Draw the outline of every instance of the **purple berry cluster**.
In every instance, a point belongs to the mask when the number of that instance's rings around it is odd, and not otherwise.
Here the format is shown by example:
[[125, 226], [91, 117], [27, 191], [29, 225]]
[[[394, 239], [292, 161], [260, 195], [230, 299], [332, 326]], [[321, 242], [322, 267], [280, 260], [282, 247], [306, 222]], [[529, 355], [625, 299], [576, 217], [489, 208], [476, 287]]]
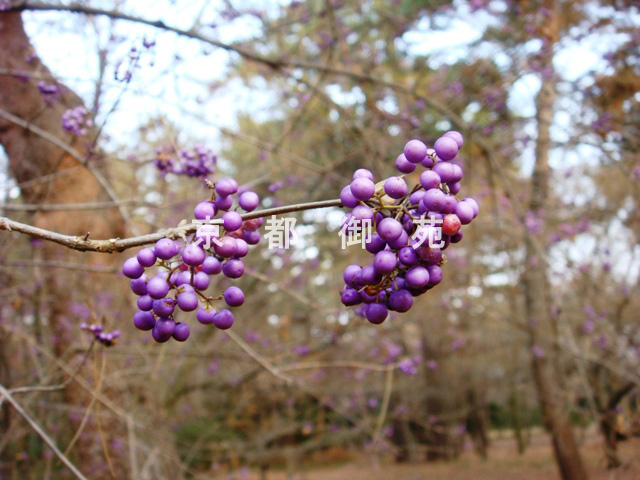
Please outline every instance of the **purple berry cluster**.
[[[351, 265], [346, 268], [343, 275], [345, 285], [341, 292], [341, 301], [346, 307], [364, 304], [359, 311], [374, 325], [385, 321], [389, 311], [406, 312], [412, 307], [415, 298], [440, 283], [443, 274], [441, 267], [446, 259], [442, 253], [450, 244], [459, 242], [462, 238], [461, 226], [468, 224], [478, 215], [478, 203], [469, 197], [459, 201], [455, 195], [459, 193], [463, 171], [458, 164], [452, 163], [464, 141], [460, 132], [450, 131], [441, 136], [430, 150], [421, 140], [411, 140], [405, 145], [403, 153], [397, 157], [396, 167], [404, 175], [391, 177], [376, 184], [371, 172], [360, 168], [354, 173], [352, 182], [341, 191], [340, 198], [344, 207], [353, 209], [343, 218], [343, 226], [355, 222], [371, 222], [372, 234], [365, 239], [365, 249], [374, 256], [371, 264], [365, 266]], [[410, 189], [404, 177], [412, 173], [419, 167], [423, 167], [418, 183]]]
[[[178, 311], [189, 312], [196, 311], [196, 320], [202, 324], [212, 324], [221, 329], [229, 329], [234, 321], [234, 314], [228, 309], [217, 310], [213, 304], [218, 300], [222, 300], [230, 307], [240, 307], [244, 302], [244, 292], [238, 287], [230, 286], [218, 297], [208, 296], [206, 292], [209, 287], [211, 278], [220, 273], [230, 279], [238, 279], [245, 273], [242, 258], [247, 255], [250, 245], [256, 245], [260, 240], [259, 228], [264, 224], [262, 218], [243, 220], [240, 214], [232, 208], [237, 200], [238, 207], [249, 213], [259, 206], [259, 196], [251, 191], [239, 192], [237, 181], [227, 177], [212, 185], [213, 192], [210, 200], [199, 203], [194, 210], [195, 219], [204, 223], [193, 235], [181, 242], [165, 238], [159, 240], [153, 247], [140, 250], [136, 256], [125, 260], [122, 270], [123, 274], [131, 280], [131, 290], [139, 297], [137, 301], [138, 311], [134, 314], [133, 322], [136, 328], [152, 332], [152, 336], [159, 344], [172, 338], [178, 341], [184, 341], [190, 336], [190, 329], [186, 321], [176, 321]], [[222, 225], [213, 225], [205, 223], [215, 218], [219, 213]], [[145, 273], [145, 268], [156, 268], [160, 271], [152, 275]]]
[[89, 111], [83, 106], [79, 106], [74, 108], [66, 110], [62, 116], [62, 126], [64, 130], [75, 136], [83, 136], [88, 133], [88, 129], [93, 126], [93, 121], [89, 115]]
[[88, 324], [84, 322], [80, 326], [81, 329], [89, 332], [93, 334], [96, 341], [106, 346], [111, 346], [115, 344], [115, 340], [121, 336], [120, 330], [115, 330], [111, 332], [107, 332], [103, 331], [103, 327], [101, 325], [93, 324]]
[[173, 147], [160, 148], [156, 150], [156, 154], [155, 165], [159, 171], [165, 174], [169, 173], [191, 177], [200, 178], [205, 178], [211, 175], [215, 172], [215, 166], [217, 162], [217, 156], [208, 148], [203, 145], [197, 145], [194, 149], [190, 150], [183, 149], [176, 153]]

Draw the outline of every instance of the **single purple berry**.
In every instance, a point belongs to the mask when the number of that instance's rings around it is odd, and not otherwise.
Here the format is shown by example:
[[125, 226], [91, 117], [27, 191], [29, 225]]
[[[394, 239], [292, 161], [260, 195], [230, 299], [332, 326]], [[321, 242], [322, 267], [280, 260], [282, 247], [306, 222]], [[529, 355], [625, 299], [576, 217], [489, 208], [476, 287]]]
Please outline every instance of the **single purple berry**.
[[243, 192], [239, 197], [238, 202], [240, 207], [249, 213], [259, 206], [259, 198], [256, 193], [251, 191]]
[[221, 310], [213, 316], [213, 321], [214, 325], [218, 328], [222, 330], [226, 330], [232, 326], [234, 321], [234, 317], [231, 311], [227, 310]]
[[188, 325], [183, 322], [179, 322], [181, 323], [176, 324], [173, 334], [173, 338], [179, 342], [183, 342], [187, 340], [190, 334], [190, 329]]
[[397, 158], [395, 163], [396, 167], [401, 173], [408, 174], [413, 172], [416, 168], [416, 164], [408, 161], [405, 155], [401, 153]]
[[150, 311], [152, 308], [152, 304], [154, 299], [149, 295], [148, 294], [142, 296], [138, 298], [137, 303], [138, 308], [143, 311]]
[[159, 275], [150, 279], [147, 283], [147, 292], [152, 298], [156, 299], [160, 299], [165, 297], [169, 291], [169, 285], [165, 279]]
[[388, 250], [384, 250], [377, 253], [374, 258], [374, 266], [379, 273], [383, 274], [387, 274], [392, 272], [396, 268], [397, 262], [396, 255], [392, 251]]
[[219, 211], [224, 211], [228, 210], [232, 207], [233, 203], [233, 197], [231, 196], [219, 196], [215, 201], [214, 203], [216, 207]]
[[187, 312], [196, 310], [198, 306], [198, 298], [196, 294], [189, 292], [184, 292], [177, 295], [177, 304], [179, 308], [183, 311]]
[[225, 263], [222, 268], [223, 275], [229, 278], [238, 278], [242, 276], [244, 272], [244, 263], [239, 259], [232, 258]]
[[239, 287], [233, 286], [226, 289], [224, 293], [224, 299], [228, 306], [233, 307], [237, 307], [241, 306], [244, 302], [245, 297], [243, 291]]
[[353, 208], [357, 206], [358, 200], [351, 192], [350, 186], [345, 186], [342, 190], [340, 194], [340, 199], [344, 207]]
[[405, 280], [409, 287], [418, 289], [423, 287], [427, 285], [429, 281], [429, 275], [428, 270], [424, 267], [420, 266], [416, 266], [407, 271], [405, 276]]
[[228, 235], [221, 238], [218, 243], [216, 243], [214, 247], [216, 254], [224, 258], [229, 258], [235, 255], [237, 250], [237, 246], [236, 239]]
[[140, 278], [131, 280], [130, 285], [132, 291], [137, 295], [141, 296], [147, 294], [147, 277], [144, 273]]
[[138, 252], [136, 257], [140, 265], [144, 267], [150, 267], [154, 265], [156, 261], [157, 257], [152, 248], [144, 248]]
[[459, 149], [457, 142], [451, 137], [444, 136], [435, 141], [434, 148], [438, 157], [443, 161], [447, 161], [451, 160], [456, 157]]
[[160, 318], [157, 322], [155, 327], [161, 335], [167, 335], [171, 336], [174, 333], [176, 325], [175, 321], [172, 319], [164, 319]]
[[209, 286], [210, 281], [209, 276], [205, 273], [201, 271], [194, 274], [193, 277], [193, 287], [198, 290], [206, 290]]
[[152, 307], [154, 313], [159, 317], [166, 318], [170, 317], [173, 313], [175, 308], [175, 301], [170, 298], [154, 299]]
[[355, 171], [352, 178], [354, 180], [357, 178], [366, 178], [372, 181], [373, 181], [374, 178], [372, 173], [368, 170], [363, 168], [360, 168]]
[[222, 217], [224, 227], [227, 231], [232, 232], [237, 230], [242, 227], [243, 221], [241, 216], [237, 212], [231, 211], [225, 213]]
[[408, 161], [415, 164], [419, 163], [423, 160], [427, 153], [427, 147], [422, 141], [415, 139], [408, 141], [404, 148], [404, 155]]
[[474, 216], [474, 210], [472, 205], [469, 202], [463, 201], [456, 204], [455, 209], [455, 213], [458, 217], [463, 225], [469, 224], [473, 220]]
[[154, 252], [157, 257], [161, 259], [166, 260], [170, 259], [178, 253], [179, 249], [175, 242], [172, 239], [164, 238], [157, 241], [154, 247]]
[[422, 172], [420, 176], [420, 182], [422, 186], [426, 191], [431, 189], [438, 188], [442, 182], [441, 178], [438, 173], [432, 170], [427, 170]]
[[167, 335], [168, 334], [161, 333], [157, 323], [156, 324], [152, 330], [152, 336], [154, 340], [158, 343], [164, 343], [168, 341], [171, 337], [171, 334]]
[[346, 288], [341, 293], [341, 302], [346, 306], [352, 306], [359, 305], [362, 301], [361, 295], [356, 289], [352, 288]]
[[133, 257], [126, 260], [123, 265], [122, 269], [122, 273], [127, 277], [132, 279], [136, 279], [140, 277], [144, 273], [144, 269], [138, 262], [137, 258]]
[[184, 261], [187, 265], [194, 266], [201, 265], [205, 258], [206, 254], [204, 250], [198, 245], [191, 243], [185, 247], [182, 253], [182, 257]]
[[386, 194], [390, 197], [394, 199], [398, 199], [402, 198], [408, 194], [408, 188], [406, 182], [400, 177], [391, 177], [386, 180], [384, 185], [384, 189]]
[[139, 311], [134, 314], [133, 321], [135, 327], [140, 330], [147, 331], [153, 329], [156, 323], [154, 316], [148, 311]]
[[365, 240], [365, 248], [369, 253], [374, 254], [382, 250], [384, 250], [387, 244], [378, 234], [373, 234]]
[[390, 295], [389, 300], [389, 307], [395, 311], [402, 313], [407, 312], [412, 307], [413, 303], [413, 297], [410, 292], [405, 289], [400, 289]]
[[373, 303], [367, 306], [365, 315], [370, 323], [375, 324], [379, 324], [383, 323], [386, 319], [388, 315], [388, 310], [386, 306], [381, 304]]
[[350, 185], [350, 189], [353, 196], [359, 200], [365, 201], [370, 199], [374, 195], [375, 191], [375, 186], [372, 180], [364, 177], [359, 177], [354, 179]]
[[217, 213], [217, 209], [214, 203], [209, 201], [205, 201], [196, 205], [194, 209], [194, 215], [195, 219], [202, 220], [213, 219]]
[[220, 261], [216, 258], [212, 256], [207, 256], [202, 264], [202, 270], [205, 274], [210, 275], [214, 275], [220, 273], [222, 270], [222, 265]]
[[380, 237], [387, 242], [397, 239], [402, 234], [403, 230], [402, 224], [396, 220], [390, 217], [386, 217], [380, 222], [377, 227], [377, 232]]

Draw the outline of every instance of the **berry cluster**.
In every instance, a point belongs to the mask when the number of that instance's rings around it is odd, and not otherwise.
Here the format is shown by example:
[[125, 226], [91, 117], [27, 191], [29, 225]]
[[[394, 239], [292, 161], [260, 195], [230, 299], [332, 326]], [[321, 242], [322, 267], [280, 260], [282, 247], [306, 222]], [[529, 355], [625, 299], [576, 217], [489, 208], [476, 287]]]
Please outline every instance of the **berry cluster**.
[[[231, 286], [218, 297], [206, 296], [211, 277], [220, 273], [230, 279], [240, 278], [244, 272], [243, 257], [247, 255], [249, 246], [257, 244], [260, 240], [259, 229], [263, 222], [262, 218], [243, 221], [241, 215], [232, 209], [235, 198], [239, 207], [247, 212], [253, 211], [259, 204], [259, 196], [250, 190], [239, 194], [237, 181], [230, 179], [220, 179], [215, 185], [211, 185], [213, 192], [211, 200], [199, 203], [194, 210], [195, 219], [203, 224], [191, 237], [179, 242], [166, 238], [160, 239], [153, 248], [143, 248], [136, 256], [125, 261], [122, 270], [123, 274], [131, 279], [131, 289], [139, 297], [137, 303], [139, 310], [134, 316], [134, 326], [141, 330], [151, 330], [153, 339], [160, 343], [173, 338], [178, 341], [184, 341], [190, 336], [190, 327], [183, 321], [178, 323], [175, 318], [178, 309], [184, 312], [196, 311], [196, 318], [202, 324], [212, 324], [221, 329], [227, 329], [232, 326], [234, 319], [233, 313], [227, 309], [215, 310], [214, 301], [223, 299], [229, 307], [240, 307], [244, 302], [244, 293], [239, 287]], [[145, 275], [145, 268], [159, 267], [159, 272], [152, 276]], [[221, 225], [207, 224], [221, 212]]]
[[88, 133], [88, 129], [93, 126], [93, 121], [90, 116], [89, 111], [83, 106], [79, 106], [74, 108], [66, 110], [62, 116], [62, 126], [64, 130], [76, 136], [83, 136]]
[[101, 325], [93, 324], [88, 324], [83, 322], [80, 326], [81, 329], [89, 332], [93, 334], [96, 341], [106, 346], [112, 346], [117, 338], [119, 338], [121, 334], [119, 330], [115, 330], [111, 332], [107, 332], [103, 331], [103, 327]]
[[156, 153], [156, 158], [154, 163], [158, 170], [164, 174], [171, 173], [177, 175], [182, 175], [190, 177], [205, 178], [215, 172], [215, 167], [217, 160], [217, 156], [208, 148], [203, 145], [197, 145], [194, 149], [190, 150], [182, 149], [176, 154], [174, 147], [157, 148]]
[[[441, 266], [446, 259], [442, 253], [450, 244], [459, 242], [462, 238], [461, 225], [469, 224], [478, 214], [478, 205], [471, 197], [458, 202], [455, 196], [459, 191], [463, 172], [460, 166], [451, 162], [464, 142], [461, 133], [451, 131], [439, 138], [431, 150], [420, 140], [410, 140], [396, 160], [396, 168], [405, 175], [413, 173], [419, 165], [424, 168], [419, 177], [419, 183], [410, 190], [403, 176], [393, 176], [375, 185], [372, 173], [364, 168], [354, 173], [352, 182], [341, 191], [340, 198], [344, 206], [353, 210], [343, 218], [343, 227], [353, 224], [365, 225], [368, 221], [375, 232], [365, 238], [365, 249], [374, 256], [372, 264], [367, 266], [351, 265], [346, 268], [343, 275], [345, 286], [341, 292], [342, 303], [346, 306], [364, 305], [360, 311], [372, 324], [380, 324], [387, 318], [389, 310], [405, 312], [411, 308], [415, 297], [424, 293], [442, 280]], [[366, 230], [359, 232], [364, 235]]]

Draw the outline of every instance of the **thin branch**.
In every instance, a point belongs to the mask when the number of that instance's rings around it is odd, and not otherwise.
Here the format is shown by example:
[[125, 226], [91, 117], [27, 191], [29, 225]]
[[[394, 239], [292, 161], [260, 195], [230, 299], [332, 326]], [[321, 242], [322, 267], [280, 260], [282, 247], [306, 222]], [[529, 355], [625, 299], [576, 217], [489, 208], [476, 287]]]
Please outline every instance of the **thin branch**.
[[[112, 201], [118, 203], [119, 199], [112, 186], [103, 174], [92, 166], [89, 162], [89, 157], [85, 157], [79, 152], [54, 135], [25, 120], [10, 113], [0, 108], [0, 117], [17, 125], [37, 135], [53, 144], [74, 158], [83, 166], [88, 169], [98, 182]], [[132, 222], [129, 214], [121, 204], [118, 208], [122, 217], [136, 233], [136, 227]]]
[[14, 398], [4, 386], [0, 385], [0, 396], [4, 397], [27, 422], [31, 427], [43, 440], [56, 455], [79, 480], [89, 480], [82, 473], [58, 448], [52, 439], [47, 434], [30, 416]]
[[116, 202], [112, 201], [87, 203], [65, 204], [16, 204], [0, 203], [0, 210], [9, 211], [43, 212], [56, 211], [98, 210], [116, 208], [118, 208], [122, 205], [142, 206], [160, 208], [162, 207], [159, 205], [133, 199], [121, 200]]
[[[121, 252], [128, 249], [154, 243], [163, 238], [176, 239], [195, 232], [201, 225], [193, 223], [178, 227], [162, 230], [158, 232], [124, 239], [115, 238], [104, 240], [90, 240], [88, 232], [85, 236], [75, 236], [62, 234], [14, 221], [5, 217], [0, 217], [0, 230], [14, 231], [62, 245], [66, 247], [80, 251], [90, 251], [104, 253]], [[340, 199], [333, 199], [292, 205], [261, 210], [241, 215], [242, 219], [246, 220], [293, 212], [332, 207], [342, 207]], [[210, 222], [211, 225], [222, 225], [222, 219], [215, 219]]]

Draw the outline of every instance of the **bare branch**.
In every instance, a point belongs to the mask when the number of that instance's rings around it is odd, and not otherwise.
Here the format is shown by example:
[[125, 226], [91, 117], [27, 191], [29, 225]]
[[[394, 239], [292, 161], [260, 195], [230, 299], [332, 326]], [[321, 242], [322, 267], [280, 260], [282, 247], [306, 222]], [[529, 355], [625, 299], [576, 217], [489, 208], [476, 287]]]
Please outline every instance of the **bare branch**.
[[[158, 232], [124, 239], [115, 238], [104, 240], [90, 240], [87, 233], [83, 236], [75, 236], [62, 234], [14, 221], [5, 217], [0, 217], [0, 230], [14, 231], [59, 244], [78, 251], [90, 251], [104, 253], [110, 253], [121, 252], [128, 249], [154, 243], [162, 238], [176, 239], [189, 234], [195, 233], [200, 225], [192, 223], [179, 227], [162, 230]], [[329, 207], [342, 207], [340, 199], [333, 199], [292, 205], [261, 210], [241, 215], [242, 219], [246, 220], [282, 214]], [[211, 225], [222, 225], [222, 219], [215, 219], [211, 221]]]
[[48, 435], [31, 417], [14, 398], [4, 386], [0, 385], [0, 396], [5, 398], [14, 408], [27, 422], [31, 427], [43, 440], [56, 455], [79, 480], [89, 480], [80, 471], [58, 448], [52, 439]]

